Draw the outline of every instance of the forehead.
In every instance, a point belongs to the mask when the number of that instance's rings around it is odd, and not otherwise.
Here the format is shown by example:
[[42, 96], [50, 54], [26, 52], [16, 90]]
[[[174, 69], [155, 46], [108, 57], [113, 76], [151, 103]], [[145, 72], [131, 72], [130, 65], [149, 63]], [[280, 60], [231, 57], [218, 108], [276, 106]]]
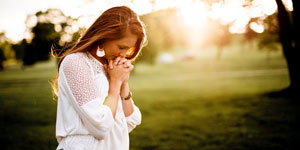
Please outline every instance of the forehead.
[[121, 46], [130, 47], [134, 47], [136, 43], [138, 38], [137, 35], [131, 34], [132, 33], [127, 33], [124, 37], [118, 40], [116, 40], [116, 43]]

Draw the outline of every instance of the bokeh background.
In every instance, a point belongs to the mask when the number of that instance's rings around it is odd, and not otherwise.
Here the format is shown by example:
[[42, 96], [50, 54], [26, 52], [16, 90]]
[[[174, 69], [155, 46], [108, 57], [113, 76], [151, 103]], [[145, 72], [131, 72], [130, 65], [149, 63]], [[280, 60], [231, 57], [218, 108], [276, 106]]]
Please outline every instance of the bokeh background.
[[143, 49], [141, 55], [135, 62], [135, 69], [131, 75], [130, 85], [136, 105], [138, 105], [143, 115], [142, 124], [130, 133], [130, 150], [217, 150], [221, 149], [232, 150], [282, 150], [295, 149], [300, 138], [298, 129], [299, 125], [299, 75], [296, 70], [299, 69], [299, 41], [297, 37], [298, 30], [299, 10], [296, 0], [50, 0], [0, 0], [0, 133], [1, 149], [55, 149], [58, 144], [55, 138], [56, 107], [57, 101], [53, 96], [49, 82], [57, 75], [57, 60], [49, 55], [52, 44], [56, 44], [56, 48], [70, 47], [104, 10], [114, 6], [126, 5], [138, 13], [146, 28], [148, 42]]

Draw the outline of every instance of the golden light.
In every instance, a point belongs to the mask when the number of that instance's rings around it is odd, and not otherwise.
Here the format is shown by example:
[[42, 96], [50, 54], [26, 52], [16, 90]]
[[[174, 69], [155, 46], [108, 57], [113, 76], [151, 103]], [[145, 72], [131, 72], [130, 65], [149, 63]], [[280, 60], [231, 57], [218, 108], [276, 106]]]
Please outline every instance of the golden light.
[[[32, 2], [22, 1], [17, 2], [20, 5], [15, 5], [15, 0], [10, 0], [4, 5], [0, 5], [0, 31], [6, 32], [6, 36], [16, 42], [21, 39], [30, 35], [25, 32], [26, 28], [24, 22], [28, 14], [33, 14], [40, 10], [44, 11], [50, 8], [57, 8], [63, 11], [65, 15], [70, 16], [74, 18], [78, 18], [78, 27], [74, 27], [71, 29], [75, 31], [80, 27], [89, 27], [101, 12], [113, 6], [124, 5], [128, 6], [140, 15], [163, 9], [170, 7], [176, 7], [180, 9], [180, 13], [183, 17], [186, 25], [193, 28], [200, 29], [206, 24], [208, 16], [213, 19], [220, 19], [223, 24], [230, 24], [235, 22], [231, 30], [233, 33], [242, 33], [243, 31], [241, 28], [249, 18], [256, 18], [268, 16], [276, 12], [277, 6], [275, 0], [251, 0], [251, 7], [244, 7], [243, 4], [248, 1], [242, 0], [234, 0], [212, 1], [214, 2], [211, 9], [202, 0], [158, 0], [154, 1], [146, 0], [136, 0], [132, 1], [118, 0], [111, 1], [107, 0], [95, 0], [91, 1], [87, 0], [63, 0], [65, 1], [58, 0], [54, 0], [47, 2], [36, 0], [32, 0]], [[293, 10], [292, 0], [282, 0], [284, 4], [289, 11]], [[56, 26], [56, 31], [61, 31], [60, 27]], [[33, 18], [35, 23], [38, 18]], [[45, 20], [42, 16], [39, 20]], [[29, 26], [35, 25], [33, 24]]]
[[180, 13], [183, 17], [186, 24], [193, 27], [202, 27], [205, 25], [208, 14], [208, 10], [206, 5], [204, 3], [200, 2], [193, 2], [195, 3], [191, 3], [180, 6]]
[[256, 32], [258, 33], [262, 33], [264, 30], [264, 29], [263, 25], [259, 24], [255, 23], [257, 22], [254, 22], [250, 23], [250, 28]]

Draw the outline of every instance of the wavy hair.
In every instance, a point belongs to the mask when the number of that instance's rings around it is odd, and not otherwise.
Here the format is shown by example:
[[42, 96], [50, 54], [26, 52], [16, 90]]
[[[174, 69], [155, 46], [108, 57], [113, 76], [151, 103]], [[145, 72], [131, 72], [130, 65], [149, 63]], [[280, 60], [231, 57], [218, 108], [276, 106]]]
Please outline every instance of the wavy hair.
[[[129, 32], [132, 34], [137, 35], [138, 39], [135, 45], [135, 49], [125, 58], [134, 61], [139, 54], [142, 48], [146, 41], [146, 37], [144, 25], [140, 20], [138, 15], [133, 11], [129, 8], [125, 6], [117, 6], [119, 7], [114, 7], [107, 10], [100, 15], [96, 20], [85, 32], [72, 48], [68, 49], [64, 51], [63, 49], [59, 50], [55, 49], [52, 45], [51, 52], [52, 56], [59, 59], [58, 64], [58, 70], [64, 58], [68, 55], [77, 52], [87, 52], [95, 49], [98, 45], [102, 45], [105, 41], [117, 40], [125, 37], [126, 33]], [[58, 73], [56, 76], [50, 83], [52, 87], [54, 96], [58, 97], [58, 87], [57, 83], [58, 79]]]

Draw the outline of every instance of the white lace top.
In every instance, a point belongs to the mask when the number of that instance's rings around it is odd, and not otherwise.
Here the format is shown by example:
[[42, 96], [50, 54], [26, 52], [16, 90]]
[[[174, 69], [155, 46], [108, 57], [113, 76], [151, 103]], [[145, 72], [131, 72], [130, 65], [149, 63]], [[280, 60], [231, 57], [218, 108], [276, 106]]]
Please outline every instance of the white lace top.
[[119, 100], [116, 115], [114, 119], [110, 108], [103, 104], [105, 98], [108, 94], [109, 84], [106, 73], [103, 68], [102, 64], [89, 53], [78, 52], [66, 56], [62, 62], [59, 70], [58, 87], [59, 88], [57, 109], [56, 132], [56, 137], [59, 143], [57, 149], [72, 150], [129, 150], [129, 132], [133, 130], [138, 125], [141, 123], [141, 115], [140, 111], [132, 101], [134, 109], [133, 113], [129, 116], [125, 117], [122, 106], [122, 103], [120, 97]]

